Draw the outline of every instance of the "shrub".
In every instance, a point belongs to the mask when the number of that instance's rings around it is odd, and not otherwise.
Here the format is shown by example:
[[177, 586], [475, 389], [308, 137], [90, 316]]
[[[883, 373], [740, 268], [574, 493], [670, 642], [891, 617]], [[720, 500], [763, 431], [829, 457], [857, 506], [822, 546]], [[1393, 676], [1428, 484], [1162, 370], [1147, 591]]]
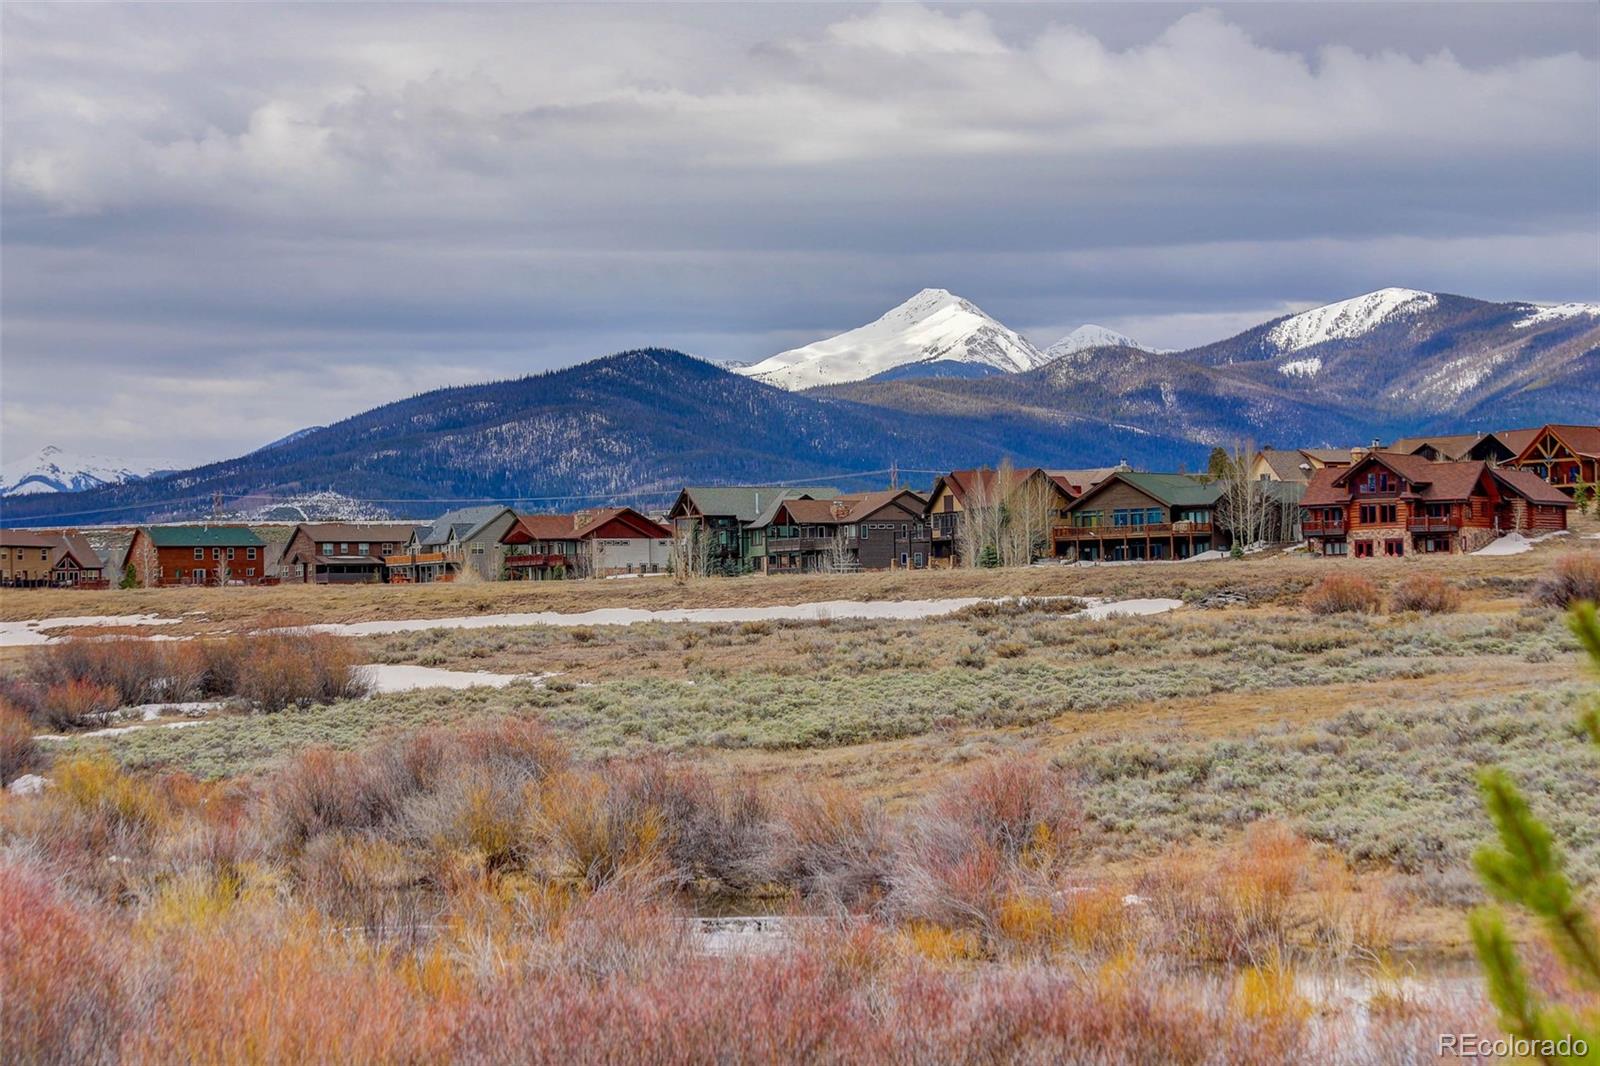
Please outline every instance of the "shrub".
[[1405, 578], [1393, 591], [1390, 598], [1390, 610], [1395, 612], [1414, 611], [1429, 613], [1449, 613], [1458, 610], [1462, 598], [1459, 589], [1435, 575], [1417, 574]]
[[1583, 552], [1566, 554], [1557, 560], [1551, 572], [1536, 583], [1532, 597], [1537, 603], [1565, 608], [1582, 601], [1600, 602], [1600, 554]]
[[32, 722], [26, 713], [0, 696], [0, 787], [7, 785], [16, 778], [34, 769], [42, 760], [37, 744], [34, 739]]
[[42, 702], [42, 711], [46, 724], [55, 729], [67, 729], [104, 724], [117, 709], [121, 701], [116, 687], [88, 680], [72, 680], [52, 685], [47, 689]]
[[773, 827], [768, 862], [769, 879], [796, 887], [805, 895], [827, 906], [854, 907], [878, 898], [887, 886], [892, 853], [889, 821], [880, 805], [863, 800], [859, 794], [832, 785], [801, 792], [781, 807]]
[[1371, 582], [1360, 576], [1345, 574], [1328, 574], [1303, 595], [1302, 604], [1311, 613], [1321, 615], [1340, 613], [1376, 613], [1381, 607], [1381, 598], [1377, 589]]

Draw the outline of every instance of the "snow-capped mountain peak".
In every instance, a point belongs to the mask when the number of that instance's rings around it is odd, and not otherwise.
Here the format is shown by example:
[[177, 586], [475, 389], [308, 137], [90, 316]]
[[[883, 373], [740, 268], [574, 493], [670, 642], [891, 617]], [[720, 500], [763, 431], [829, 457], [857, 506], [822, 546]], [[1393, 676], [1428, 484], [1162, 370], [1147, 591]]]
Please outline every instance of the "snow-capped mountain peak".
[[1513, 324], [1514, 328], [1522, 329], [1537, 325], [1542, 325], [1571, 318], [1600, 318], [1600, 304], [1576, 302], [1569, 302], [1555, 305], [1542, 305], [1526, 304], [1528, 315]]
[[1393, 317], [1414, 314], [1433, 308], [1439, 302], [1435, 294], [1405, 288], [1391, 287], [1311, 309], [1288, 317], [1271, 328], [1266, 335], [1266, 342], [1281, 354], [1298, 351], [1327, 341], [1359, 338]]
[[1046, 363], [1046, 356], [1027, 340], [983, 312], [971, 302], [940, 288], [926, 288], [871, 323], [812, 344], [787, 351], [746, 367], [731, 368], [734, 372], [791, 390], [866, 379], [910, 364], [943, 362], [977, 364], [1008, 372], [1021, 372]]
[[1159, 351], [1140, 343], [1120, 332], [1094, 324], [1085, 324], [1078, 327], [1049, 346], [1044, 353], [1047, 358], [1052, 360], [1061, 356], [1089, 349], [1103, 347], [1126, 347], [1149, 352]]
[[47, 445], [34, 455], [7, 463], [0, 470], [0, 496], [16, 496], [29, 494], [80, 491], [115, 483], [140, 479], [149, 475], [154, 468], [143, 466], [131, 466], [100, 457], [73, 455], [54, 445]]

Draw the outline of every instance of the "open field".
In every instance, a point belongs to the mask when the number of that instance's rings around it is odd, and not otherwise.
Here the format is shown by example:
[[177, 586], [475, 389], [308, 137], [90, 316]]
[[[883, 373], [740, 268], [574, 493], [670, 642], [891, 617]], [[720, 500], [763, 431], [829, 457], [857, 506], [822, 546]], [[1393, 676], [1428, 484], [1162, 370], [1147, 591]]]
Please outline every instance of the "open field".
[[[235, 1058], [252, 1047], [302, 1061], [319, 1039], [335, 1059], [490, 1060], [510, 1040], [553, 1060], [573, 1052], [562, 1033], [611, 1031], [621, 1048], [671, 1048], [724, 986], [760, 1019], [741, 1056], [921, 1061], [936, 1039], [943, 1059], [1058, 1058], [1093, 1029], [1128, 1061], [1211, 1061], [1183, 1032], [1244, 1049], [1233, 1061], [1434, 1061], [1432, 1033], [1495, 1029], [1476, 982], [1464, 978], [1467, 911], [1484, 900], [1468, 858], [1491, 834], [1473, 780], [1478, 766], [1505, 766], [1552, 829], [1585, 892], [1600, 884], [1600, 762], [1575, 725], [1593, 691], [1560, 609], [1535, 601], [1535, 585], [1573, 551], [1600, 558], [1600, 542], [1578, 539], [1515, 556], [1340, 563], [1277, 555], [1190, 565], [818, 577], [342, 589], [197, 590], [6, 598], [7, 619], [140, 611], [184, 620], [173, 626], [96, 628], [94, 634], [199, 637], [144, 646], [198, 667], [187, 691], [229, 699], [192, 725], [33, 743], [32, 768], [53, 781], [37, 795], [0, 797], [0, 873], [12, 903], [0, 907], [0, 964], [43, 989], [16, 1050], [113, 1047], [124, 1062]], [[338, 661], [540, 676], [500, 688], [428, 689], [343, 699], [337, 677], [305, 698], [279, 685], [276, 713], [250, 706], [299, 645], [280, 637], [252, 682], [253, 628], [458, 614], [1030, 595], [927, 619], [499, 627], [318, 638]], [[813, 925], [750, 954], [707, 954], [688, 915], [776, 913]], [[1379, 612], [1312, 615], [1301, 599], [1328, 572], [1370, 578]], [[28, 693], [48, 660], [60, 685], [78, 660], [49, 648], [17, 648], [0, 659], [9, 692]], [[1164, 615], [1092, 618], [1080, 598], [1173, 597], [1185, 606]], [[1445, 582], [1442, 613], [1390, 609], [1392, 595], [1417, 573]], [[44, 944], [79, 944], [87, 988], [52, 983]], [[377, 1006], [411, 1025], [412, 1042], [398, 1047]], [[692, 971], [700, 1007], [674, 994]]]

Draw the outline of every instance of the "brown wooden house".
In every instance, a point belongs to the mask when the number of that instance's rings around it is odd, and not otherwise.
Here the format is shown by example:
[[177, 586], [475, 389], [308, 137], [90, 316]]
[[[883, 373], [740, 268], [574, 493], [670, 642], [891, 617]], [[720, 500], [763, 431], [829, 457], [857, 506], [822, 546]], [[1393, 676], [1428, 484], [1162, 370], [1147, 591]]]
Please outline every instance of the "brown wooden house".
[[1215, 513], [1222, 491], [1222, 485], [1185, 474], [1118, 471], [1071, 502], [1063, 521], [1052, 529], [1056, 557], [1081, 562], [1182, 559], [1227, 546], [1227, 536], [1216, 528]]
[[784, 499], [773, 502], [748, 528], [751, 557], [758, 569], [769, 574], [786, 573], [901, 569], [920, 569], [930, 564], [931, 544], [923, 497], [909, 489], [892, 489], [871, 493], [840, 496], [830, 500]]
[[303, 523], [293, 528], [278, 565], [283, 580], [302, 583], [327, 584], [380, 583], [387, 579], [384, 557], [394, 555], [405, 547], [416, 527], [406, 523]]
[[1316, 471], [1302, 499], [1302, 527], [1312, 551], [1320, 555], [1366, 557], [1473, 551], [1506, 532], [1536, 534], [1565, 529], [1570, 498], [1527, 472], [1490, 466], [1482, 461], [1432, 462], [1418, 455], [1373, 451], [1348, 468]]
[[937, 478], [927, 498], [925, 513], [930, 530], [931, 558], [939, 562], [958, 563], [960, 554], [962, 513], [969, 507], [1002, 502], [1013, 499], [1020, 493], [1034, 491], [1034, 485], [1049, 499], [1052, 520], [1065, 520], [1068, 508], [1074, 499], [1124, 467], [1115, 467], [1062, 470], [1028, 467], [1013, 469], [1006, 484], [1001, 485], [999, 472], [991, 468], [956, 470]]
[[266, 576], [266, 543], [248, 527], [240, 525], [177, 525], [142, 527], [136, 530], [129, 545], [127, 561], [134, 569], [137, 583], [145, 587], [161, 587], [185, 585], [259, 584]]

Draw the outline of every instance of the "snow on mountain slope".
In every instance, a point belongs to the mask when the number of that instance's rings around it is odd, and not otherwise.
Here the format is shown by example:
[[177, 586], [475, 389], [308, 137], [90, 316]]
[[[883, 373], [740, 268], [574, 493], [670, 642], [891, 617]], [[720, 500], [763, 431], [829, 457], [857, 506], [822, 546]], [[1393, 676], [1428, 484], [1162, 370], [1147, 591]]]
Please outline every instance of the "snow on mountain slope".
[[1093, 324], [1083, 324], [1045, 349], [1044, 354], [1047, 359], [1053, 359], [1080, 351], [1098, 347], [1124, 347], [1157, 353], [1161, 350], [1148, 347], [1119, 332]]
[[1526, 305], [1530, 313], [1526, 316], [1513, 324], [1514, 328], [1526, 328], [1538, 325], [1543, 325], [1570, 318], [1576, 318], [1582, 316], [1600, 318], [1600, 304], [1570, 302], [1551, 306]]
[[729, 367], [736, 373], [791, 390], [867, 379], [904, 365], [941, 361], [982, 364], [1009, 372], [1021, 372], [1040, 366], [1048, 360], [1034, 345], [997, 321], [970, 302], [942, 289], [925, 289], [871, 323], [745, 367]]
[[1332, 340], [1359, 338], [1394, 316], [1426, 311], [1438, 304], [1435, 294], [1408, 289], [1391, 287], [1346, 300], [1321, 306], [1289, 317], [1270, 329], [1264, 339], [1281, 354], [1297, 351]]
[[0, 496], [16, 496], [47, 493], [80, 491], [115, 483], [140, 479], [151, 473], [153, 468], [121, 465], [105, 458], [71, 455], [55, 445], [47, 445], [34, 455], [7, 463], [0, 470]]

